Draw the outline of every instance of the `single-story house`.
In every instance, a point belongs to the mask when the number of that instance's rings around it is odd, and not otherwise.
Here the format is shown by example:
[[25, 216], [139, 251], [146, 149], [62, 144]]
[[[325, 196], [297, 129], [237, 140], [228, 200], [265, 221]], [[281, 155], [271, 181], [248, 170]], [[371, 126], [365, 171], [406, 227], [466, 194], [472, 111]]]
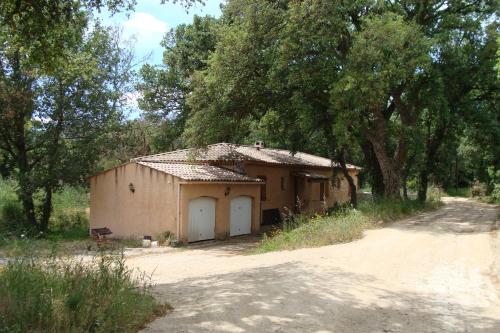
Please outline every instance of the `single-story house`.
[[[223, 143], [210, 145], [202, 150], [186, 149], [135, 158], [127, 163], [90, 177], [90, 228], [108, 227], [116, 238], [142, 237], [146, 235], [157, 236], [168, 231], [181, 242], [192, 242], [211, 239], [225, 239], [229, 237], [259, 232], [261, 224], [277, 223], [284, 211], [316, 212], [349, 199], [349, 187], [340, 170], [332, 176], [332, 165], [337, 166], [329, 159], [300, 152], [294, 153], [287, 150], [265, 148], [261, 141], [252, 146]], [[358, 167], [348, 165], [349, 171], [357, 183]]]

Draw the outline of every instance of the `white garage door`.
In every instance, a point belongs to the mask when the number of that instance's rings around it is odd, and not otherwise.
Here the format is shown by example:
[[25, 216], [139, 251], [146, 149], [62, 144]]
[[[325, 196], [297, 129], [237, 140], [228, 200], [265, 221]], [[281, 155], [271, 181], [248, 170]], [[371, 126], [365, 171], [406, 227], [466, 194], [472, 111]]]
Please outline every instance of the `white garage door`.
[[251, 215], [252, 201], [250, 197], [244, 196], [240, 196], [232, 199], [230, 205], [230, 236], [234, 236], [247, 234], [251, 234]]
[[193, 199], [189, 201], [189, 213], [188, 242], [192, 242], [204, 240], [214, 239], [215, 227], [215, 199], [204, 197]]

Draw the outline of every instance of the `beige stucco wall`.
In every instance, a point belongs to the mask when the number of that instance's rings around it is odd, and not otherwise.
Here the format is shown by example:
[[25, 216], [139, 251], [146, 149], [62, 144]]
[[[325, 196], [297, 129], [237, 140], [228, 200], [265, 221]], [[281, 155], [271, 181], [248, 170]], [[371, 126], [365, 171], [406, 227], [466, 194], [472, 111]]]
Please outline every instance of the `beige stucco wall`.
[[[281, 208], [286, 207], [293, 210], [294, 204], [294, 186], [290, 168], [288, 168], [247, 164], [245, 168], [247, 175], [252, 177], [265, 176], [267, 177], [266, 184], [266, 200], [262, 202], [262, 209]], [[285, 192], [281, 188], [281, 177], [285, 177], [287, 185]]]
[[[176, 193], [178, 178], [135, 163], [129, 163], [97, 175], [90, 178], [90, 228], [108, 227], [113, 232], [112, 236], [117, 238], [140, 237], [147, 235], [155, 237], [166, 231], [175, 231], [176, 225]], [[135, 193], [131, 192], [129, 188], [130, 182], [135, 186]]]
[[[331, 178], [333, 172], [328, 168], [299, 168], [276, 166], [270, 166], [248, 163], [245, 166], [246, 173], [250, 176], [257, 177], [263, 175], [267, 177], [266, 189], [267, 195], [266, 201], [262, 201], [262, 209], [269, 209], [274, 208], [283, 209], [284, 206], [292, 210], [295, 205], [294, 177], [292, 175], [294, 172], [301, 171], [309, 172], [323, 175], [327, 177]], [[349, 186], [347, 180], [339, 172], [340, 183], [340, 187], [335, 187], [331, 180], [328, 181], [328, 189], [325, 188], [326, 196], [325, 201], [320, 200], [320, 182], [311, 182], [303, 178], [298, 179], [299, 190], [297, 192], [299, 195], [301, 203], [301, 210], [305, 212], [312, 212], [324, 210], [325, 206], [330, 207], [336, 203], [343, 203], [349, 200]], [[287, 184], [287, 191], [281, 191], [281, 177], [285, 177]], [[358, 185], [357, 170], [351, 170], [350, 173], [353, 177], [357, 187]]]
[[[252, 233], [258, 233], [260, 226], [260, 184], [196, 183], [187, 183], [176, 177], [135, 163], [130, 163], [97, 175], [90, 179], [91, 198], [90, 207], [90, 228], [108, 227], [113, 233], [112, 237], [119, 238], [141, 238], [145, 235], [150, 235], [155, 238], [167, 231], [177, 235], [177, 192], [181, 192], [180, 209], [180, 239], [187, 243], [187, 236], [189, 216], [189, 201], [194, 198], [205, 196], [216, 199], [216, 224], [215, 235], [217, 239], [224, 239], [229, 236], [230, 208], [230, 199], [242, 195], [252, 197]], [[129, 188], [130, 183], [134, 184], [135, 192], [131, 192]]]
[[[325, 201], [320, 200], [320, 182], [309, 182], [305, 181], [306, 190], [304, 192], [304, 205], [301, 209], [306, 212], [318, 212], [328, 207], [332, 207], [335, 203], [341, 204], [350, 201], [349, 185], [347, 180], [340, 171], [336, 176], [340, 180], [337, 185], [336, 182], [331, 180], [332, 174], [331, 170], [310, 170], [310, 172], [321, 174], [331, 178], [328, 182], [328, 189], [325, 188], [326, 195], [325, 197]], [[358, 189], [358, 178], [357, 176], [358, 172], [354, 170], [350, 170], [349, 172], [355, 183]]]
[[251, 197], [252, 201], [252, 224], [251, 229], [252, 233], [258, 233], [260, 229], [260, 184], [216, 184], [204, 183], [202, 184], [181, 184], [180, 195], [180, 221], [182, 221], [180, 225], [180, 238], [183, 242], [187, 242], [189, 217], [189, 203], [191, 199], [202, 197], [210, 197], [216, 199], [215, 224], [215, 238], [221, 240], [229, 237], [230, 224], [230, 203], [231, 199], [242, 195]]
[[[312, 169], [308, 170], [250, 164], [244, 166], [248, 175], [255, 177], [263, 175], [267, 177], [266, 192], [267, 196], [266, 201], [260, 201], [260, 184], [194, 183], [187, 183], [176, 177], [135, 163], [128, 163], [92, 177], [90, 179], [91, 198], [90, 223], [91, 228], [108, 227], [116, 238], [140, 237], [150, 235], [155, 238], [167, 231], [177, 235], [177, 194], [180, 186], [179, 217], [180, 240], [187, 241], [189, 200], [202, 196], [216, 198], [216, 226], [215, 235], [216, 239], [226, 239], [229, 235], [230, 211], [230, 199], [243, 195], [252, 197], [252, 233], [259, 232], [261, 214], [261, 210], [273, 208], [283, 209], [283, 206], [293, 210], [295, 203], [294, 178], [291, 173], [301, 170], [331, 176], [331, 169]], [[319, 198], [320, 182], [312, 182], [299, 178], [302, 207], [302, 211], [308, 212], [321, 211], [325, 205]], [[349, 187], [346, 179], [341, 176], [340, 187], [336, 187], [329, 180], [326, 200], [326, 206], [331, 207], [335, 202], [345, 202], [349, 200]], [[286, 178], [286, 190], [281, 190], [281, 176]], [[130, 192], [129, 183], [134, 184], [135, 192]], [[351, 171], [352, 176], [356, 175], [357, 171]], [[358, 178], [354, 177], [357, 185]]]

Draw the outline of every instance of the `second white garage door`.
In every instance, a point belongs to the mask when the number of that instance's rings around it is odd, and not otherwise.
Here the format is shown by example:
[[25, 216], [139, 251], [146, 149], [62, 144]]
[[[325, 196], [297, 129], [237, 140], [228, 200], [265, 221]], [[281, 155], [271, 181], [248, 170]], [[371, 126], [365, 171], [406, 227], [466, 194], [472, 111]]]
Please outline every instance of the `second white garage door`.
[[251, 229], [252, 201], [250, 197], [244, 196], [240, 196], [232, 199], [230, 205], [230, 236], [234, 236], [247, 234], [251, 234]]
[[215, 199], [206, 197], [195, 198], [189, 201], [189, 219], [188, 242], [192, 242], [204, 240], [214, 239], [215, 227]]

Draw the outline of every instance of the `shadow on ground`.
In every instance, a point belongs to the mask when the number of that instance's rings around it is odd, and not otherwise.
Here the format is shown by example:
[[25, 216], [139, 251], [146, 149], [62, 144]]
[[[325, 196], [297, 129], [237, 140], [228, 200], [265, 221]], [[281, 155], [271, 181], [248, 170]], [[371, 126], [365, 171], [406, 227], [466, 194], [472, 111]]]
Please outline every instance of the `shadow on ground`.
[[290, 263], [204, 278], [187, 279], [173, 284], [158, 285], [156, 290], [161, 297], [175, 307], [174, 311], [165, 317], [156, 320], [144, 332], [240, 332], [315, 332], [319, 333], [338, 332], [500, 332], [500, 322], [484, 316], [480, 315], [484, 309], [468, 306], [439, 294], [420, 294], [409, 292], [397, 292], [380, 288], [373, 276], [348, 273], [338, 270], [317, 270], [310, 266], [306, 267], [299, 263]]

